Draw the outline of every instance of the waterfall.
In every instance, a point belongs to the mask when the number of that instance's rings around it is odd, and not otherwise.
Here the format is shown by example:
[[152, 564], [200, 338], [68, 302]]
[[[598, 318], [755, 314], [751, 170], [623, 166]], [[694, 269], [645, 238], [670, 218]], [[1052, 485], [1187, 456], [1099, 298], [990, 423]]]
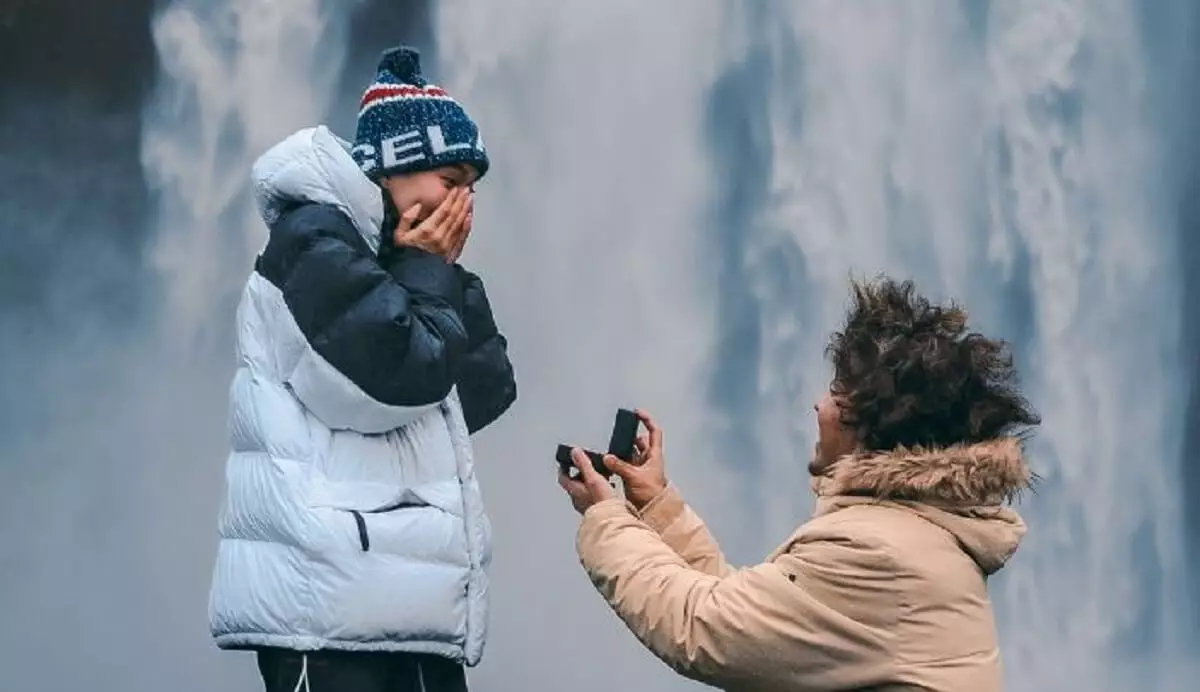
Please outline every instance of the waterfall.
[[711, 197], [704, 128], [698, 118], [720, 63], [706, 40], [719, 32], [719, 3], [690, 2], [686, 13], [634, 0], [579, 2], [448, 0], [436, 5], [437, 75], [480, 124], [493, 164], [477, 191], [475, 226], [463, 262], [481, 273], [509, 342], [521, 395], [511, 414], [477, 440], [478, 471], [495, 526], [493, 624], [479, 686], [509, 689], [691, 689], [639, 648], [587, 583], [574, 554], [575, 515], [556, 483], [552, 453], [557, 442], [604, 445], [617, 406], [644, 406], [664, 424], [672, 472], [715, 519], [723, 482], [738, 477], [717, 464], [702, 432], [710, 422], [705, 393], [717, 286], [708, 267], [717, 265], [707, 239], [707, 203]]
[[[479, 188], [475, 229], [462, 261], [483, 276], [515, 361], [522, 396], [511, 413], [476, 439], [484, 494], [496, 528], [492, 628], [484, 664], [471, 678], [480, 688], [541, 689], [556, 680], [578, 689], [693, 689], [640, 649], [590, 588], [573, 554], [575, 518], [554, 481], [553, 444], [603, 444], [616, 406], [644, 406], [657, 415], [667, 431], [669, 471], [737, 562], [757, 560], [811, 510], [803, 468], [814, 440], [811, 405], [828, 381], [821, 348], [844, 308], [848, 276], [884, 270], [913, 278], [931, 295], [962, 299], [981, 330], [1014, 340], [1029, 394], [1046, 421], [1030, 452], [1043, 488], [1022, 506], [1032, 531], [1013, 563], [993, 583], [1012, 690], [1169, 690], [1183, 596], [1176, 474], [1182, 402], [1175, 324], [1180, 290], [1169, 214], [1149, 187], [1162, 145], [1139, 104], [1147, 66], [1131, 0], [1018, 0], [948, 3], [816, 0], [764, 3], [511, 0], [442, 0], [436, 7], [438, 63], [426, 66], [480, 123], [494, 166]], [[202, 488], [215, 497], [224, 442], [220, 425], [234, 302], [265, 232], [249, 201], [247, 172], [252, 159], [288, 132], [326, 119], [346, 52], [347, 4], [306, 0], [173, 0], [152, 22], [162, 70], [144, 119], [142, 161], [158, 206], [151, 259], [161, 278], [163, 320], [150, 353], [166, 361], [202, 353], [208, 364], [141, 393], [114, 431], [179, 430], [178, 392], [195, 393], [210, 417], [188, 436], [142, 450], [139, 512], [158, 517], [180, 499], [158, 487]], [[208, 575], [194, 561], [184, 568], [156, 563], [166, 594], [201, 602]], [[172, 546], [180, 537], [146, 525], [147, 546]], [[197, 536], [211, 539], [216, 516], [195, 514]]]
[[[846, 272], [906, 275], [935, 296], [960, 298], [971, 310], [978, 328], [1014, 340], [1029, 395], [1044, 415], [1044, 427], [1031, 447], [1031, 462], [1046, 481], [1024, 508], [1033, 530], [1014, 563], [993, 582], [1012, 689], [1125, 689], [1132, 679], [1147, 683], [1179, 645], [1182, 557], [1176, 478], [1183, 398], [1174, 375], [1182, 369], [1175, 322], [1180, 286], [1173, 264], [1174, 228], [1151, 188], [1159, 145], [1140, 105], [1146, 69], [1133, 2], [1032, 1], [933, 7], [915, 3], [794, 3], [746, 10], [738, 16], [734, 60], [758, 65], [759, 99], [763, 144], [757, 165], [768, 186], [762, 207], [742, 210], [741, 239], [740, 284], [721, 287], [751, 295], [761, 316], [760, 402], [754, 412], [764, 449], [811, 448], [812, 427], [793, 402], [813, 400], [827, 384], [818, 335], [834, 327], [844, 305]], [[766, 476], [794, 475], [792, 457], [764, 456]], [[774, 499], [781, 507], [795, 501], [787, 494]]]
[[150, 612], [136, 629], [155, 639], [151, 649], [132, 649], [138, 658], [163, 654], [170, 667], [127, 664], [138, 673], [111, 689], [253, 689], [261, 684], [251, 656], [218, 652], [208, 635], [206, 610], [228, 445], [228, 388], [235, 364], [235, 307], [267, 233], [251, 198], [250, 167], [255, 157], [296, 129], [324, 122], [339, 88], [351, 3], [310, 0], [173, 0], [157, 9], [149, 26], [157, 53], [159, 73], [142, 115], [141, 161], [155, 209], [145, 260], [157, 278], [151, 288], [158, 292], [153, 332], [137, 339], [116, 405], [102, 415], [107, 434], [127, 462], [120, 503], [114, 510], [132, 526], [122, 560], [134, 565], [146, 592], [131, 610]]
[[[523, 427], [500, 438], [515, 449], [585, 418], [594, 436], [612, 401], [655, 402], [670, 423], [669, 467], [740, 561], [758, 557], [811, 509], [802, 471], [816, 433], [809, 408], [828, 383], [823, 340], [843, 314], [848, 277], [884, 271], [913, 279], [931, 296], [963, 300], [979, 329], [1013, 341], [1028, 393], [1045, 419], [1029, 450], [1043, 484], [1021, 507], [1033, 529], [1014, 563], [993, 581], [1011, 690], [1126, 689], [1128, 684], [1165, 685], [1181, 640], [1182, 554], [1176, 479], [1184, 393], [1172, 375], [1183, 370], [1175, 321], [1180, 291], [1170, 213], [1151, 188], [1162, 145], [1140, 104], [1147, 67], [1134, 4], [1125, 0], [1023, 0], [1001, 3], [806, 2], [738, 4], [691, 3], [687, 12], [667, 3], [521, 3], [494, 8], [479, 0], [441, 2], [437, 40], [450, 86], [478, 113], [499, 165], [481, 196], [478, 245], [500, 284], [526, 389]], [[557, 635], [524, 633], [552, 651]], [[537, 317], [520, 313], [537, 300]]]
[[150, 259], [164, 278], [164, 335], [185, 354], [199, 348], [228, 348], [231, 320], [213, 321], [238, 295], [254, 256], [267, 236], [249, 196], [249, 166], [260, 153], [296, 129], [324, 121], [344, 58], [346, 8], [323, 0], [301, 0], [285, 3], [268, 0], [175, 0], [154, 17], [152, 31], [160, 62], [160, 77], [143, 119], [142, 160], [147, 182], [158, 198], [157, 238]]

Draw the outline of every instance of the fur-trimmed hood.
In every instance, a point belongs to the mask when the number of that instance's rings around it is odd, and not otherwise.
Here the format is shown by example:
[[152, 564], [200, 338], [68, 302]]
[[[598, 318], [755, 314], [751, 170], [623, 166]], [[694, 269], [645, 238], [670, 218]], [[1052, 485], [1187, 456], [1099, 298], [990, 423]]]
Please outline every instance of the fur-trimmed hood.
[[847, 456], [834, 463], [820, 478], [818, 495], [866, 495], [882, 499], [908, 500], [939, 505], [967, 505], [974, 506], [997, 505], [1011, 501], [1030, 487], [1033, 476], [1024, 458], [1019, 438], [1007, 437], [972, 445], [958, 445], [944, 449], [900, 448], [891, 451]]
[[818, 497], [816, 514], [820, 516], [853, 505], [881, 502], [902, 507], [917, 514], [954, 535], [963, 549], [989, 574], [1000, 569], [1016, 550], [1026, 531], [1026, 525], [1015, 511], [1005, 506], [1031, 487], [1034, 477], [1025, 460], [1020, 439], [1007, 437], [972, 445], [959, 445], [943, 449], [899, 448], [886, 452], [850, 455], [838, 460], [813, 480], [813, 488]]

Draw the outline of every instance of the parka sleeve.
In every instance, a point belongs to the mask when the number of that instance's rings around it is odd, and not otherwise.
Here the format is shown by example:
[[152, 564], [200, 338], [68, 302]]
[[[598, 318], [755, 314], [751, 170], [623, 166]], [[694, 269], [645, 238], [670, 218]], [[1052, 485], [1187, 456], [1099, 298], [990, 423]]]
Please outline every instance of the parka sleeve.
[[282, 292], [284, 302], [307, 346], [285, 381], [300, 401], [330, 428], [375, 433], [401, 427], [439, 403], [457, 382], [467, 344], [467, 334], [461, 317], [462, 289], [454, 268], [439, 257], [409, 247], [392, 254], [383, 265], [345, 216], [332, 206], [304, 205], [283, 216], [272, 229], [269, 241], [258, 261], [257, 270]]
[[674, 484], [669, 485], [640, 510], [638, 516], [661, 536], [662, 540], [680, 556], [691, 568], [710, 575], [720, 577], [726, 576], [734, 571], [728, 563], [717, 542], [701, 519], [684, 500]]
[[[856, 620], [828, 596], [835, 591], [824, 586], [830, 579], [852, 582], [860, 576], [873, 586], [883, 584], [876, 574], [879, 556], [862, 554], [862, 547], [824, 542], [798, 546], [772, 561], [717, 577], [694, 569], [621, 500], [608, 500], [592, 506], [585, 514], [577, 539], [580, 559], [593, 584], [638, 639], [671, 668], [689, 678], [722, 688], [837, 690], [871, 688], [891, 675], [888, 628]], [[888, 602], [882, 588], [878, 594], [862, 593], [867, 603]]]
[[490, 302], [481, 279], [466, 269], [459, 267], [460, 280], [463, 287], [463, 318], [468, 336], [467, 346], [457, 380], [459, 395], [469, 433], [473, 434], [497, 420], [516, 401], [517, 389], [513, 366], [508, 354], [508, 342], [497, 326]]

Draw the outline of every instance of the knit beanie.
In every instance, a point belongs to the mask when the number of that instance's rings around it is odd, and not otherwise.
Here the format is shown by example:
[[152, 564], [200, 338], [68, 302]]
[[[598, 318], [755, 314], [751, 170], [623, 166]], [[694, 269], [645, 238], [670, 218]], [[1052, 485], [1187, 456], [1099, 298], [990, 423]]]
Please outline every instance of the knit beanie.
[[367, 176], [376, 181], [386, 176], [422, 171], [458, 163], [472, 164], [481, 178], [487, 172], [489, 161], [478, 128], [458, 103], [442, 88], [427, 82], [421, 75], [419, 52], [414, 48], [402, 46], [387, 50], [382, 55], [374, 82], [365, 92], [361, 101], [353, 156]]

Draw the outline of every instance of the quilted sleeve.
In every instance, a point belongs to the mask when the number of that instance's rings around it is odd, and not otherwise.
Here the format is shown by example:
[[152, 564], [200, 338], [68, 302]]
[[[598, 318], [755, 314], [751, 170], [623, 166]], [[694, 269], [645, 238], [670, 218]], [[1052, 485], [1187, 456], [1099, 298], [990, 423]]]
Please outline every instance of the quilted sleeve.
[[586, 511], [576, 539], [580, 558], [594, 586], [642, 644], [679, 674], [721, 689], [756, 690], [894, 690], [897, 654], [893, 643], [903, 602], [900, 576], [884, 550], [846, 535], [810, 543], [800, 542], [773, 560], [719, 576], [694, 569], [651, 528], [637, 518], [621, 498], [597, 503]]
[[411, 248], [392, 253], [383, 265], [343, 213], [330, 206], [309, 204], [288, 212], [272, 227], [270, 239], [258, 262], [258, 271], [282, 292], [285, 303], [308, 346], [286, 382], [302, 403], [329, 427], [373, 434], [403, 426], [439, 403], [456, 383], [467, 347], [467, 332], [460, 315], [463, 300], [462, 287], [454, 268], [439, 257]]
[[474, 433], [488, 426], [502, 415], [515, 402], [517, 391], [513, 367], [507, 352], [507, 340], [498, 328], [481, 278], [465, 269], [458, 268], [464, 290], [463, 317], [468, 336], [467, 348], [458, 377], [458, 390], [469, 432]]

